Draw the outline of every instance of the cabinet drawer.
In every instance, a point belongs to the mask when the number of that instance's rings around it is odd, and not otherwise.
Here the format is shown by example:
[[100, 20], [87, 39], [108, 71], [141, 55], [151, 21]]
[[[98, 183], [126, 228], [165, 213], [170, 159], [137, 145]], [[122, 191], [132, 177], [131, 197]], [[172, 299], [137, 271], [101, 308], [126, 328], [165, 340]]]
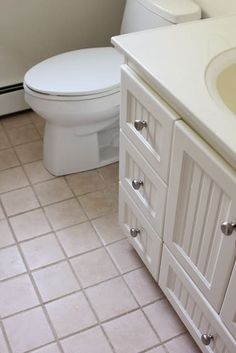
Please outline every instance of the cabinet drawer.
[[[180, 317], [199, 346], [202, 352], [215, 353], [235, 353], [236, 349], [236, 343], [234, 339], [225, 327], [217, 313], [212, 308], [195, 285], [169, 251], [164, 244], [163, 250], [159, 284], [162, 289]], [[209, 345], [204, 345], [201, 340], [202, 334], [213, 335], [213, 340], [211, 340]]]
[[167, 187], [160, 177], [153, 170], [134, 146], [129, 142], [125, 136], [121, 132], [120, 137], [120, 180], [123, 186], [151, 224], [161, 236], [164, 220], [164, 214], [166, 201]]
[[[130, 242], [135, 249], [150, 272], [156, 281], [158, 280], [160, 266], [160, 262], [162, 246], [162, 242], [157, 234], [149, 223], [144, 217], [138, 208], [128, 195], [124, 189], [120, 184], [119, 203], [119, 220], [121, 227], [128, 238]], [[133, 236], [131, 236], [131, 230], [133, 230]]]
[[[145, 158], [166, 182], [168, 179], [168, 173], [171, 145], [173, 125], [175, 120], [179, 119], [176, 113], [168, 107], [166, 103], [143, 81], [127, 66], [123, 64], [121, 78], [122, 85], [121, 94], [121, 128], [144, 156]], [[146, 123], [146, 127], [141, 128], [141, 124], [135, 128], [135, 121], [144, 122]]]

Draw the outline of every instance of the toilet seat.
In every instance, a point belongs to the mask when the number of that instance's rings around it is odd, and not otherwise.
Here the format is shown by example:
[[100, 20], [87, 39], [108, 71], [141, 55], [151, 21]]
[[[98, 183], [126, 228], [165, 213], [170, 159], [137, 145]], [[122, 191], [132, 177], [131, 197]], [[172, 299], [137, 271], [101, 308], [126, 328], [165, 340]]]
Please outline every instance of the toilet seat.
[[28, 88], [31, 94], [41, 95], [48, 99], [58, 97], [58, 99], [72, 100], [77, 99], [91, 99], [119, 92], [120, 80], [120, 66], [123, 62], [123, 56], [118, 53], [113, 47], [106, 47], [104, 48], [93, 48], [77, 50], [58, 55], [48, 59], [36, 65], [26, 73], [24, 80], [24, 84], [26, 89]]

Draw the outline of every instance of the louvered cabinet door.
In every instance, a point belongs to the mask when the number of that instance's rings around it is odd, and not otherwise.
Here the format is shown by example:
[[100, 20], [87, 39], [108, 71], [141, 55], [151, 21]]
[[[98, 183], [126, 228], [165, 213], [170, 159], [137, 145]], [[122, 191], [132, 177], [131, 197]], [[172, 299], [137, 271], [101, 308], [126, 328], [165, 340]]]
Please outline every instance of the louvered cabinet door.
[[164, 232], [164, 240], [172, 253], [215, 309], [219, 312], [235, 260], [236, 250], [235, 244], [236, 238], [236, 230], [229, 236], [224, 235], [221, 230], [221, 223], [236, 221], [236, 172], [227, 164], [196, 134], [183, 122], [177, 122], [175, 130], [169, 188], [167, 202], [167, 209]]

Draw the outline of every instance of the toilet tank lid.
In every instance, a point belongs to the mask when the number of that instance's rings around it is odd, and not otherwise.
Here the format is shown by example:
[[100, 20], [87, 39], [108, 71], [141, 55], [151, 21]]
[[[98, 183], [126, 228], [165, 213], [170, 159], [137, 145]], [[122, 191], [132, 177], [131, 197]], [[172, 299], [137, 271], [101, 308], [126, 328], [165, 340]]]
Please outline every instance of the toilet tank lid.
[[146, 8], [167, 20], [168, 21], [174, 23], [178, 23], [185, 22], [193, 20], [197, 20], [201, 18], [201, 8], [194, 2], [190, 0], [136, 0], [139, 2]]

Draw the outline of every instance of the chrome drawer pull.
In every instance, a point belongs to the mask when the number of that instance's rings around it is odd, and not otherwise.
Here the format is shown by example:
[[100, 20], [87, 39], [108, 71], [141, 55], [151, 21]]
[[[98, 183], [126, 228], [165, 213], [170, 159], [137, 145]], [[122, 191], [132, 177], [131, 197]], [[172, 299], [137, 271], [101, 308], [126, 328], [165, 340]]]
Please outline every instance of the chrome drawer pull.
[[209, 334], [202, 334], [201, 339], [202, 343], [206, 346], [210, 345], [211, 341], [215, 340], [214, 339], [213, 335]]
[[140, 233], [140, 230], [139, 229], [131, 228], [130, 230], [130, 234], [133, 238], [137, 237]]
[[134, 179], [132, 182], [132, 186], [135, 190], [139, 190], [142, 185], [143, 187], [143, 181]]
[[236, 228], [236, 222], [223, 222], [221, 225], [221, 229], [222, 233], [226, 235], [227, 236], [233, 235], [232, 234], [233, 232]]
[[135, 119], [134, 126], [137, 131], [141, 131], [145, 126], [145, 128], [147, 127], [147, 123], [146, 121], [136, 120]]

